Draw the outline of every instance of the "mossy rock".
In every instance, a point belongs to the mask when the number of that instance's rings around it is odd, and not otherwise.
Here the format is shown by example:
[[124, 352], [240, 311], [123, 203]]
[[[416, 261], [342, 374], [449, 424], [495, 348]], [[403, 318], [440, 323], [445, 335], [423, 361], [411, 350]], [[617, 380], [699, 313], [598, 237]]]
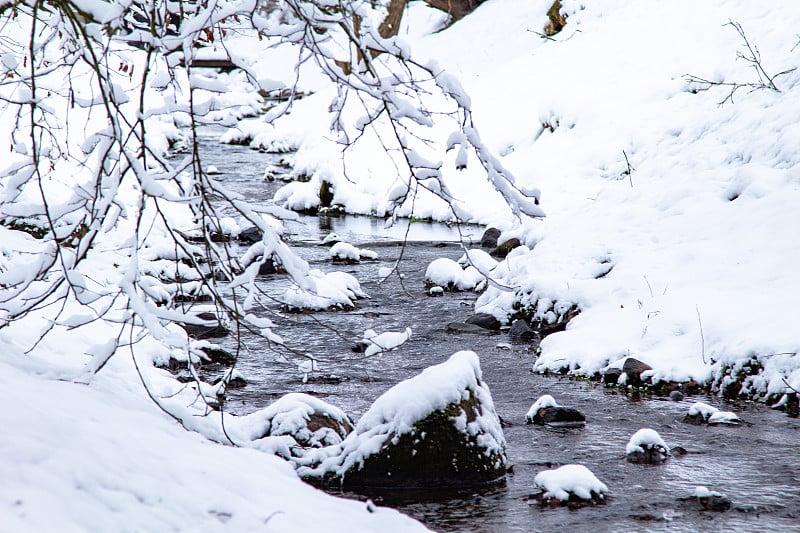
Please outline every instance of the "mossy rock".
[[508, 468], [505, 450], [501, 452], [489, 452], [479, 441], [480, 435], [472, 435], [458, 429], [457, 425], [466, 418], [467, 423], [474, 422], [481, 413], [481, 406], [473, 393], [469, 398], [449, 405], [444, 409], [435, 411], [416, 423], [408, 433], [390, 435], [378, 452], [370, 455], [343, 475], [341, 481], [342, 487], [348, 489], [366, 488], [389, 489], [434, 489], [471, 487], [492, 484], [502, 481]]

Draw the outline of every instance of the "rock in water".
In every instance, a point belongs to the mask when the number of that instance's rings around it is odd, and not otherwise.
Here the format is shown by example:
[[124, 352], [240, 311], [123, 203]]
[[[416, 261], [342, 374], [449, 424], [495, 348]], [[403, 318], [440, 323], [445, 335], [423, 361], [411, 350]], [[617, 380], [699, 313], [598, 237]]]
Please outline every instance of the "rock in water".
[[504, 258], [514, 249], [520, 246], [521, 244], [520, 240], [516, 238], [511, 238], [498, 245], [490, 254], [490, 255], [495, 257]]
[[626, 374], [627, 378], [627, 384], [635, 385], [639, 385], [642, 383], [641, 374], [646, 371], [653, 370], [651, 366], [639, 360], [632, 357], [628, 357], [623, 364], [622, 373]]
[[480, 241], [480, 245], [485, 248], [493, 248], [497, 247], [499, 236], [500, 238], [501, 233], [499, 229], [492, 227], [486, 229]]
[[547, 425], [558, 427], [579, 427], [585, 425], [585, 419], [584, 415], [574, 408], [563, 407], [558, 405], [552, 396], [548, 395], [542, 395], [531, 407], [525, 416], [526, 423], [530, 424]]
[[577, 506], [600, 503], [604, 503], [609, 488], [597, 478], [589, 469], [582, 465], [573, 464], [554, 469], [541, 472], [534, 479], [535, 488], [539, 489], [539, 493], [533, 496], [543, 504], [553, 504]]
[[648, 428], [644, 428], [636, 432], [631, 438], [626, 448], [626, 453], [628, 462], [642, 464], [658, 464], [664, 462], [669, 455], [669, 450], [666, 444], [656, 431]]
[[540, 337], [538, 333], [532, 329], [530, 327], [526, 321], [522, 319], [518, 319], [513, 322], [509, 331], [510, 338], [514, 342], [537, 343], [540, 341]]
[[507, 469], [505, 438], [488, 388], [482, 380], [479, 359], [473, 351], [463, 351], [455, 354], [446, 362], [429, 368], [414, 378], [401, 382], [378, 398], [357, 424], [356, 429], [338, 446], [323, 450], [315, 464], [298, 470], [299, 474], [308, 481], [348, 488], [382, 488], [401, 489], [474, 487], [502, 480]]
[[477, 313], [472, 315], [465, 320], [465, 323], [477, 325], [485, 329], [496, 331], [500, 329], [501, 325], [498, 319], [492, 315], [487, 313]]

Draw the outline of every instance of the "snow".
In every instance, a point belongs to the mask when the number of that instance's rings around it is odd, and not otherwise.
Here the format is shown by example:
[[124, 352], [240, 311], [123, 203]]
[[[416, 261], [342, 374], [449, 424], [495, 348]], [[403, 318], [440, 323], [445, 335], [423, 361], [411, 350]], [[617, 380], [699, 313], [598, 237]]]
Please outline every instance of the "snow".
[[346, 242], [336, 242], [331, 248], [329, 253], [331, 258], [335, 260], [358, 262], [362, 259], [367, 259], [374, 260], [378, 258], [378, 254], [372, 250], [360, 249]]
[[717, 408], [702, 402], [696, 402], [691, 405], [688, 411], [688, 415], [693, 417], [700, 415], [708, 423], [712, 425], [717, 424], [726, 424], [735, 425], [741, 423], [741, 418], [735, 413], [727, 411], [722, 411]]
[[590, 500], [594, 495], [603, 499], [609, 488], [602, 482], [585, 466], [576, 464], [571, 464], [538, 473], [534, 479], [535, 486], [543, 491], [542, 498], [546, 500], [554, 498], [565, 502], [573, 495], [585, 500]]
[[350, 274], [343, 272], [332, 272], [325, 274], [317, 269], [312, 269], [302, 281], [306, 289], [294, 284], [284, 292], [281, 300], [290, 310], [304, 310], [317, 311], [332, 308], [354, 308], [356, 300], [370, 297], [361, 288], [360, 284], [356, 278]]
[[439, 286], [451, 288], [455, 290], [470, 290], [474, 289], [485, 279], [475, 267], [469, 265], [465, 270], [454, 260], [447, 258], [438, 258], [431, 262], [427, 268], [425, 276], [426, 282]]
[[647, 428], [644, 428], [637, 431], [631, 438], [626, 446], [626, 454], [631, 454], [637, 452], [644, 453], [646, 449], [661, 447], [666, 453], [669, 449], [665, 442], [655, 430]]
[[698, 498], [709, 498], [714, 496], [718, 497], [722, 497], [724, 495], [718, 492], [713, 491], [704, 486], [696, 486], [691, 495]]
[[412, 329], [408, 326], [404, 331], [400, 332], [387, 331], [379, 334], [372, 330], [365, 331], [363, 339], [369, 343], [364, 352], [366, 357], [393, 350], [400, 346], [409, 340], [412, 334]]
[[538, 412], [541, 409], [552, 407], [558, 407], [558, 405], [554, 398], [550, 395], [543, 395], [535, 401], [527, 412], [525, 416], [526, 421], [532, 421], [534, 417]]

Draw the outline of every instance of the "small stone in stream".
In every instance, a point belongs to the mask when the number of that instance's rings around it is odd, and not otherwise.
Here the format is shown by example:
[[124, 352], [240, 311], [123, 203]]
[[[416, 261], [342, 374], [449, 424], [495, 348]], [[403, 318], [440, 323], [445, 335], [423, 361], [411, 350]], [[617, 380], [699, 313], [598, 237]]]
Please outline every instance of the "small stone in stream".
[[277, 269], [274, 262], [273, 258], [268, 258], [260, 264], [258, 272], [259, 275], [268, 275], [277, 273]]
[[622, 368], [616, 368], [612, 367], [605, 370], [603, 374], [603, 379], [604, 383], [609, 384], [617, 384], [622, 374]]
[[355, 343], [355, 344], [351, 346], [351, 351], [355, 353], [364, 353], [366, 349], [370, 344], [369, 342], [361, 341]]
[[465, 320], [465, 323], [470, 324], [474, 324], [488, 330], [498, 331], [500, 329], [501, 325], [498, 319], [492, 315], [487, 313], [477, 313], [472, 315]]
[[432, 297], [436, 297], [445, 295], [444, 294], [444, 290], [442, 287], [438, 286], [432, 286], [428, 291], [428, 295]]
[[535, 401], [526, 414], [525, 419], [526, 423], [530, 424], [547, 425], [557, 427], [576, 427], [585, 425], [585, 416], [577, 410], [573, 408], [559, 406], [551, 395], [544, 395]]
[[511, 340], [515, 342], [538, 342], [540, 339], [539, 334], [530, 327], [524, 319], [517, 319], [512, 324], [509, 333]]
[[497, 248], [498, 240], [501, 234], [500, 230], [491, 226], [490, 228], [487, 228], [480, 240], [480, 246], [486, 248]]
[[490, 254], [490, 255], [495, 257], [504, 258], [514, 249], [520, 246], [521, 242], [516, 237], [511, 239], [507, 240], [497, 246]]
[[627, 378], [627, 384], [635, 385], [639, 385], [642, 383], [641, 374], [646, 371], [653, 370], [651, 366], [639, 360], [629, 356], [625, 361], [622, 368], [622, 373], [626, 374]]
[[665, 461], [669, 456], [669, 450], [666, 444], [660, 436], [654, 429], [644, 428], [636, 432], [631, 438], [626, 447], [626, 454], [628, 462], [639, 464], [659, 464]]
[[672, 448], [671, 447], [670, 452], [673, 456], [674, 455], [680, 456], [688, 454], [688, 452], [684, 447], [680, 446], [676, 446]]
[[723, 512], [728, 510], [731, 508], [732, 502], [724, 495], [710, 490], [704, 486], [699, 486], [694, 489], [693, 495], [701, 505], [705, 511]]
[[250, 243], [254, 243], [261, 242], [263, 237], [263, 233], [257, 227], [253, 226], [241, 231], [237, 237], [240, 242]]
[[484, 328], [475, 324], [471, 324], [463, 322], [451, 322], [447, 324], [446, 329], [447, 333], [462, 333], [486, 335], [494, 334], [495, 332]]
[[683, 400], [685, 397], [683, 393], [679, 391], [675, 390], [671, 392], [669, 396], [670, 400], [678, 402]]
[[218, 364], [226, 366], [232, 366], [236, 361], [236, 357], [229, 352], [223, 349], [215, 348], [203, 347], [199, 349], [209, 358], [211, 364]]

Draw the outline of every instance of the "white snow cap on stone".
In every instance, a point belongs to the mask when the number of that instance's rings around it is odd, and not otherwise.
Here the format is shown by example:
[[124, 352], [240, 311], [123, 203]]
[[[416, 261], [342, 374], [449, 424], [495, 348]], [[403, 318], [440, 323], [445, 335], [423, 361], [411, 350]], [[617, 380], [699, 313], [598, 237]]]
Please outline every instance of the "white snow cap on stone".
[[332, 246], [329, 253], [331, 258], [344, 260], [359, 261], [363, 258], [366, 259], [377, 259], [378, 254], [372, 250], [360, 249], [346, 242], [338, 242]]
[[636, 432], [631, 438], [626, 447], [626, 454], [631, 454], [637, 452], [645, 453], [645, 448], [652, 448], [660, 445], [665, 450], [669, 450], [665, 442], [655, 430], [647, 428], [643, 428]]
[[710, 491], [707, 487], [703, 486], [696, 486], [692, 494], [692, 495], [698, 498], [708, 498], [714, 496], [720, 497], [724, 495], [715, 491]]
[[551, 407], [557, 407], [559, 406], [555, 400], [551, 395], [543, 395], [535, 401], [526, 414], [525, 417], [526, 420], [532, 420], [533, 418], [540, 409]]
[[592, 499], [592, 492], [603, 498], [608, 491], [608, 487], [603, 483], [586, 467], [582, 465], [572, 464], [541, 472], [534, 479], [535, 486], [546, 491], [541, 495], [545, 499], [555, 498], [562, 501], [568, 500], [571, 494], [586, 500]]
[[370, 356], [395, 349], [409, 340], [412, 335], [412, 329], [408, 326], [404, 331], [400, 332], [389, 331], [378, 334], [372, 329], [365, 330], [363, 340], [370, 343], [365, 350], [365, 356]]
[[710, 424], [737, 424], [741, 422], [741, 418], [735, 413], [728, 411], [721, 411], [717, 408], [702, 402], [696, 402], [690, 407], [688, 412], [689, 416], [694, 416], [701, 415]]

